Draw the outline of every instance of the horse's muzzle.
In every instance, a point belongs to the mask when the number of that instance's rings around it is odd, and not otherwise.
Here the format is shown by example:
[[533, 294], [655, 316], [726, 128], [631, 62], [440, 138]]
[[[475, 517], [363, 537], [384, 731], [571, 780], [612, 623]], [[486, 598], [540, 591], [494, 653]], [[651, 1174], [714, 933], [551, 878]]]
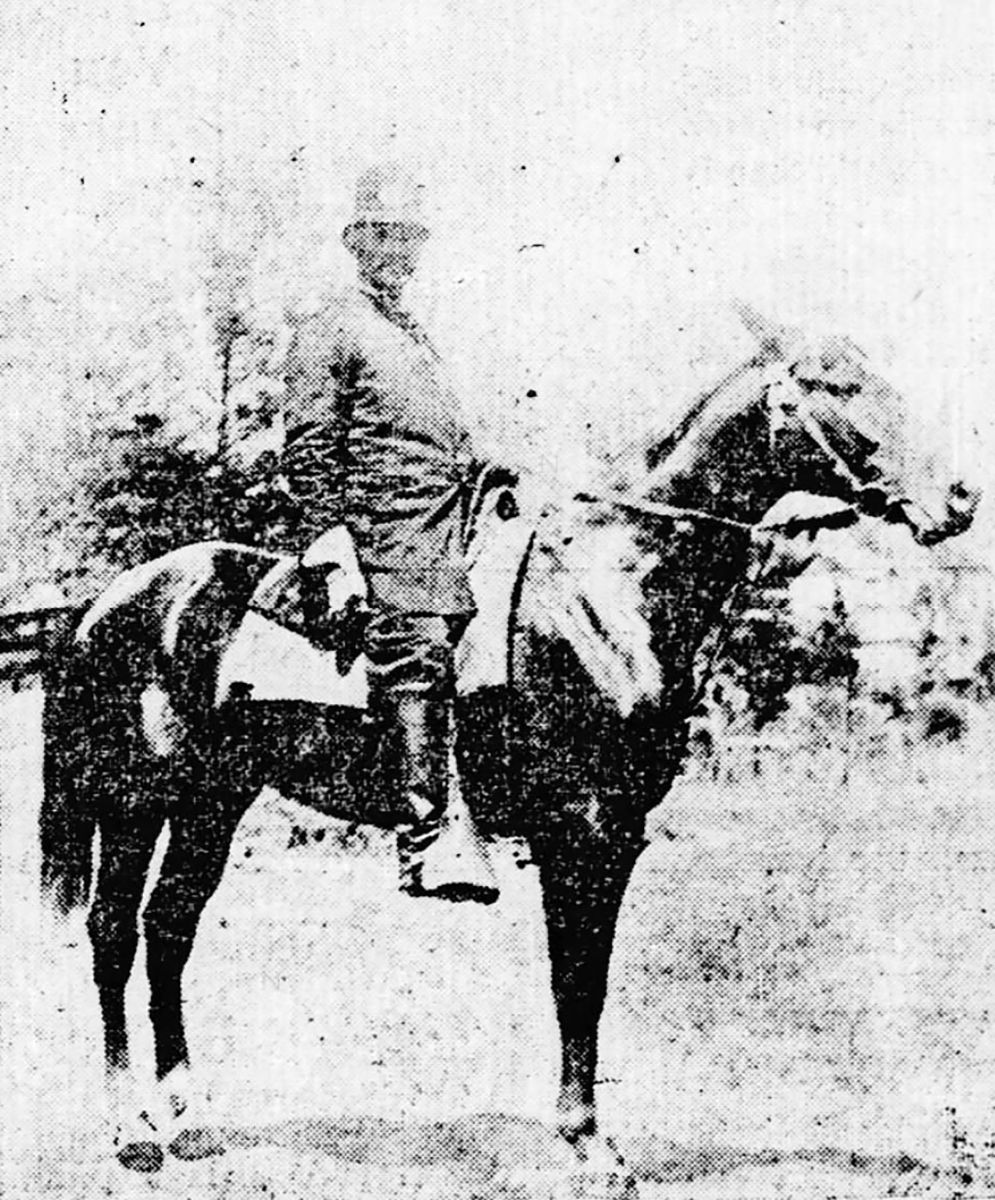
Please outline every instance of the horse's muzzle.
[[952, 484], [936, 506], [936, 513], [916, 502], [908, 502], [902, 505], [902, 517], [911, 527], [915, 541], [923, 546], [930, 546], [966, 531], [971, 525], [982, 496], [981, 490], [959, 480]]

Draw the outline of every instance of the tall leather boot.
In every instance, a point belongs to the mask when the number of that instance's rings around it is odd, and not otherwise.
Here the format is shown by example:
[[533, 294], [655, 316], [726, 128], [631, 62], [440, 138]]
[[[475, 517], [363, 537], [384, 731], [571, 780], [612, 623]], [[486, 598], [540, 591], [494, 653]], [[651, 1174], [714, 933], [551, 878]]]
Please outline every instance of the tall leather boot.
[[400, 785], [405, 806], [412, 813], [413, 825], [398, 830], [398, 848], [401, 870], [401, 890], [413, 896], [431, 896], [452, 901], [474, 901], [486, 904], [493, 903], [499, 895], [496, 879], [487, 851], [459, 791], [452, 741], [453, 712], [450, 701], [414, 695], [400, 697], [395, 703], [400, 759]]

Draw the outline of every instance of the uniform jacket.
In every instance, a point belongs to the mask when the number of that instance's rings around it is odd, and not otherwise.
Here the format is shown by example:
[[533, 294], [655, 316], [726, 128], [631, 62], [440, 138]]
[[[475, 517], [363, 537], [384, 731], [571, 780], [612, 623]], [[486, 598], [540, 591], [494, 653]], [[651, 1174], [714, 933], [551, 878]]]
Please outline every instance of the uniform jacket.
[[299, 324], [287, 356], [284, 473], [305, 517], [302, 539], [309, 543], [334, 524], [343, 523], [351, 529], [376, 607], [399, 612], [451, 615], [470, 614], [474, 609], [460, 542], [463, 501], [472, 458], [459, 404], [439, 356], [421, 328], [409, 315], [392, 308], [377, 294], [355, 288]]

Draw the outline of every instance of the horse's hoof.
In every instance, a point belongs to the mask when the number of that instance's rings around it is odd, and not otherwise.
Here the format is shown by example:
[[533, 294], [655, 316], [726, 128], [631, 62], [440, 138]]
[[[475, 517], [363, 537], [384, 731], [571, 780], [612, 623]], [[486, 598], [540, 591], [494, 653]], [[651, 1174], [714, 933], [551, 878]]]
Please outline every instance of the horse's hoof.
[[191, 1161], [224, 1154], [226, 1149], [224, 1142], [217, 1133], [207, 1128], [191, 1128], [182, 1130], [169, 1145], [169, 1152], [179, 1159], [185, 1161]]
[[502, 1181], [500, 1195], [523, 1200], [541, 1196], [545, 1200], [639, 1200], [639, 1189], [634, 1175], [627, 1171], [613, 1172], [606, 1174], [573, 1167], [565, 1170], [529, 1170], [525, 1168], [514, 1170]]
[[587, 1168], [598, 1171], [617, 1171], [625, 1168], [624, 1159], [611, 1138], [597, 1134], [580, 1137], [574, 1144], [574, 1148], [581, 1163]]
[[558, 1118], [557, 1131], [560, 1137], [570, 1146], [579, 1151], [583, 1142], [596, 1139], [597, 1120], [594, 1107], [585, 1103], [561, 1108]]
[[500, 1195], [523, 1200], [534, 1197], [544, 1200], [638, 1200], [639, 1192], [635, 1177], [610, 1139], [594, 1134], [576, 1135], [571, 1138], [553, 1135], [551, 1130], [550, 1135], [533, 1162], [528, 1155], [520, 1162], [510, 1165], [502, 1178]]
[[565, 1186], [569, 1189], [567, 1195], [582, 1197], [586, 1200], [637, 1200], [639, 1193], [635, 1177], [612, 1139], [595, 1133], [576, 1135], [566, 1139], [576, 1162], [566, 1175]]
[[162, 1148], [158, 1143], [150, 1141], [133, 1141], [124, 1145], [116, 1151], [116, 1158], [121, 1165], [127, 1169], [145, 1173], [153, 1173], [161, 1170], [164, 1164], [164, 1153]]
[[629, 1171], [612, 1172], [607, 1174], [582, 1170], [571, 1172], [553, 1186], [550, 1195], [552, 1200], [639, 1200], [639, 1189], [634, 1175]]

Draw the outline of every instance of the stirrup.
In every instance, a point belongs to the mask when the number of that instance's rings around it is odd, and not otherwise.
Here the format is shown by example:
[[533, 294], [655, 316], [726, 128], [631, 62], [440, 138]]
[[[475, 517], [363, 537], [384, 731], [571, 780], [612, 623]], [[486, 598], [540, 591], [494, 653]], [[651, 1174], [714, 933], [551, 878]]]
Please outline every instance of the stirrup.
[[499, 897], [499, 889], [489, 856], [478, 832], [457, 812], [451, 817], [432, 817], [414, 826], [401, 827], [398, 831], [398, 850], [401, 877], [400, 891], [415, 897], [431, 897], [456, 902], [475, 902], [487, 905], [494, 903]]

